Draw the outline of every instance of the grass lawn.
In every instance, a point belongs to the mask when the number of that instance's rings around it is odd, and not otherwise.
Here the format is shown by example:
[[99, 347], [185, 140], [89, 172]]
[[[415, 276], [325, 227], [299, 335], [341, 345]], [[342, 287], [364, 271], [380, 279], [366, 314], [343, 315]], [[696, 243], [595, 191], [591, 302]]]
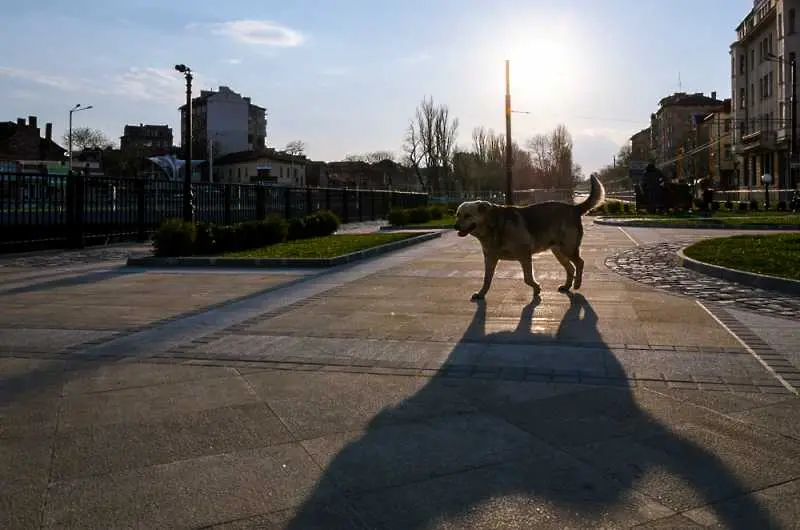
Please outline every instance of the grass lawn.
[[756, 212], [740, 214], [731, 212], [718, 212], [709, 218], [696, 215], [670, 216], [643, 215], [637, 216], [606, 216], [610, 218], [632, 218], [656, 225], [689, 224], [700, 226], [712, 224], [717, 225], [800, 225], [800, 214], [783, 212]]
[[332, 258], [420, 235], [416, 233], [370, 233], [368, 234], [341, 234], [302, 240], [296, 240], [251, 250], [227, 253], [223, 254], [223, 257], [272, 258]]
[[800, 280], [800, 234], [790, 234], [764, 235], [744, 235], [703, 240], [687, 248], [684, 252], [688, 257], [704, 262], [739, 270], [793, 279]]

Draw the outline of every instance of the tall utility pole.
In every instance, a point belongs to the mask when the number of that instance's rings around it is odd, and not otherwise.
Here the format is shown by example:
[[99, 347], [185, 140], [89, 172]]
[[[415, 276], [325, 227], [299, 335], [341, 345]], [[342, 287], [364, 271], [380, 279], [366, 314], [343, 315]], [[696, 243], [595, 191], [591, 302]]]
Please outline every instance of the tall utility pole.
[[80, 111], [92, 109], [94, 107], [91, 105], [85, 106], [81, 106], [81, 104], [77, 104], [69, 110], [68, 131], [68, 168], [70, 172], [72, 171], [73, 159], [73, 114]]
[[513, 205], [513, 154], [511, 132], [511, 106], [510, 83], [510, 60], [505, 60], [505, 82], [506, 86], [505, 105], [506, 135], [506, 197], [505, 201], [506, 205]]
[[798, 152], [797, 139], [797, 109], [796, 58], [792, 54], [789, 61], [792, 91], [791, 96], [791, 119], [790, 164], [790, 183], [791, 188], [796, 188], [796, 172], [792, 166], [796, 161]]

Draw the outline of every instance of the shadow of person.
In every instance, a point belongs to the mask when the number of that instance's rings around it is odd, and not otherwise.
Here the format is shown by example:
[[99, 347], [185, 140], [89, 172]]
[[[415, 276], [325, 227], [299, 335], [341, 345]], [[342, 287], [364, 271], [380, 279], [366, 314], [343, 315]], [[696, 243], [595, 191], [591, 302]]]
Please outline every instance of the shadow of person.
[[[554, 336], [532, 332], [537, 301], [524, 306], [515, 329], [486, 333], [487, 303], [479, 300], [470, 324], [448, 358], [441, 375], [431, 378], [421, 389], [397, 405], [382, 409], [357, 438], [335, 443], [336, 436], [305, 442], [314, 457], [328, 462], [322, 478], [287, 526], [294, 530], [313, 528], [592, 528], [627, 527], [710, 504], [723, 527], [732, 529], [777, 528], [777, 524], [748, 493], [750, 489], [711, 451], [689, 438], [698, 432], [672, 428], [660, 418], [684, 423], [678, 402], [654, 393], [631, 389], [618, 362], [599, 334], [597, 314], [582, 295], [569, 293], [569, 305]], [[572, 362], [594, 375], [596, 365], [618, 378], [616, 386], [578, 384]], [[476, 345], [485, 349], [476, 355]], [[471, 372], [471, 378], [456, 377]], [[733, 503], [718, 502], [735, 498]]]

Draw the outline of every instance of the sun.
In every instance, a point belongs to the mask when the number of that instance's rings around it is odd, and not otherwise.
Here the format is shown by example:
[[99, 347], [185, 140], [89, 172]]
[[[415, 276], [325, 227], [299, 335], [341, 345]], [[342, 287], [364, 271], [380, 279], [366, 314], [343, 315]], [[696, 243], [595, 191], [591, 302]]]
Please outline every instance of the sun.
[[556, 102], [575, 93], [583, 73], [580, 68], [580, 61], [573, 45], [554, 35], [538, 34], [514, 43], [507, 53], [507, 58], [510, 62], [510, 87], [513, 94], [526, 100], [532, 100], [537, 103]]

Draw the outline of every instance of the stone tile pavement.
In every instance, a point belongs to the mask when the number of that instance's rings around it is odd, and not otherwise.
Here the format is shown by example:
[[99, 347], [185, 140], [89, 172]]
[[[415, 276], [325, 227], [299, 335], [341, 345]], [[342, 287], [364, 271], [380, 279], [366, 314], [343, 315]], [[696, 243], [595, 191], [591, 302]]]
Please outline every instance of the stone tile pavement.
[[[797, 398], [710, 314], [694, 302], [621, 277], [604, 266], [606, 257], [634, 246], [622, 231], [587, 224], [585, 289], [571, 297], [554, 292], [562, 273], [551, 255], [534, 260], [546, 294], [535, 306], [515, 264], [503, 264], [484, 304], [468, 301], [481, 277], [478, 243], [451, 235], [392, 255], [325, 273], [276, 280], [268, 273], [149, 273], [95, 278], [80, 285], [42, 288], [42, 292], [0, 292], [0, 302], [14, 297], [19, 308], [49, 304], [33, 295], [51, 292], [58, 309], [27, 310], [7, 320], [0, 365], [0, 526], [4, 528], [612, 528], [795, 528], [800, 516], [800, 453]], [[36, 326], [49, 318], [55, 331], [21, 349]]]

